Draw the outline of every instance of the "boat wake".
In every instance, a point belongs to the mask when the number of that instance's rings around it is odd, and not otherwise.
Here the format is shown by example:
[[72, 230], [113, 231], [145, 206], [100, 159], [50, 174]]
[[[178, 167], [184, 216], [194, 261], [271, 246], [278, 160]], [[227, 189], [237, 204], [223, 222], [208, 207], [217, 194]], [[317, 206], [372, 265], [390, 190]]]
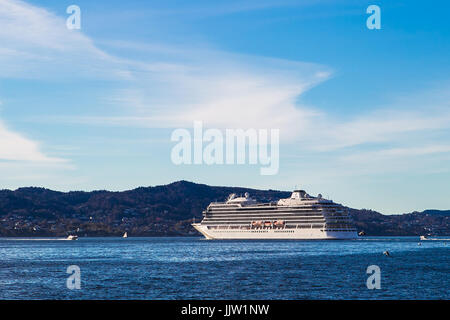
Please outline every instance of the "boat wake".
[[13, 241], [73, 241], [73, 240], [65, 238], [2, 238], [2, 240]]

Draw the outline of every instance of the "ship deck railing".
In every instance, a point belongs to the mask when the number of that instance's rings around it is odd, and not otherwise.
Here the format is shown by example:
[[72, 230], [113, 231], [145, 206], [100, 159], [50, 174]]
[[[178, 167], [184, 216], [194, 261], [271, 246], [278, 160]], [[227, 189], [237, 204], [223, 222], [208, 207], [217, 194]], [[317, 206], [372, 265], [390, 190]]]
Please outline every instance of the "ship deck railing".
[[302, 225], [296, 224], [298, 225], [271, 226], [258, 226], [258, 227], [247, 225], [237, 225], [229, 226], [231, 225], [217, 226], [207, 226], [208, 229], [231, 230], [255, 230], [272, 229], [276, 230], [293, 229], [322, 229], [322, 231], [356, 231], [355, 227], [347, 227], [337, 228], [333, 226], [328, 226], [321, 224], [314, 224]]

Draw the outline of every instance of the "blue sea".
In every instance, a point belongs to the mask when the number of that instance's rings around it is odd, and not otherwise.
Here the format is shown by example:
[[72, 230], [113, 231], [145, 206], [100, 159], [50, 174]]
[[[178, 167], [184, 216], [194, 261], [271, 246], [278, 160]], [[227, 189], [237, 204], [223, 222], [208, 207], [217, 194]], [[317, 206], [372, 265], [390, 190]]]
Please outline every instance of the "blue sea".
[[[423, 241], [420, 246], [418, 237], [366, 237], [360, 240], [324, 241], [209, 241], [194, 237], [129, 238], [81, 238], [75, 242], [53, 239], [24, 239], [0, 238], [0, 299], [450, 299], [450, 241]], [[71, 264], [80, 267], [81, 289], [68, 290], [66, 283], [68, 276], [67, 269]], [[369, 290], [366, 285], [367, 267], [376, 264], [380, 269], [380, 289]], [[390, 256], [382, 254], [387, 250]]]

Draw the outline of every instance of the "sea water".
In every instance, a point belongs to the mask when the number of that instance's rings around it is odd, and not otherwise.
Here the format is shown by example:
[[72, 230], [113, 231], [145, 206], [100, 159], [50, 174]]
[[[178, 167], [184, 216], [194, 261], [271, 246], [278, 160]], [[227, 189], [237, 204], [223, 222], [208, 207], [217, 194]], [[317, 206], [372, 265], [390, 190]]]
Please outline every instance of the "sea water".
[[[0, 238], [0, 299], [450, 299], [450, 241], [419, 241], [418, 237], [367, 237], [357, 240], [321, 241], [237, 241], [210, 241], [197, 237], [130, 238], [81, 238], [75, 241], [62, 241], [58, 239], [26, 239]], [[380, 289], [367, 289], [367, 279], [372, 275], [366, 271], [372, 265], [378, 266], [380, 271]], [[68, 289], [67, 278], [75, 276], [67, 272], [69, 266], [79, 266], [80, 289]], [[384, 255], [384, 251], [389, 251], [390, 256]]]

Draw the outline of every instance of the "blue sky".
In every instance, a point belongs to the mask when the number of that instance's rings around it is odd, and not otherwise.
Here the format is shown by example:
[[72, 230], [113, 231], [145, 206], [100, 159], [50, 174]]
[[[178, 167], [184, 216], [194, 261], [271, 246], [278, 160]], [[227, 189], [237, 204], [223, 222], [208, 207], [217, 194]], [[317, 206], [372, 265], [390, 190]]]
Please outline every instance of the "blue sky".
[[[15, 188], [23, 186], [41, 186], [59, 190], [122, 190], [143, 186], [163, 184], [182, 179], [202, 183], [288, 190], [301, 186], [312, 194], [321, 193], [349, 206], [374, 209], [389, 214], [431, 208], [450, 209], [450, 26], [447, 2], [391, 1], [234, 1], [49, 1], [37, 0], [29, 1], [1, 0], [0, 6], [0, 188]], [[201, 120], [210, 128], [280, 128], [280, 172], [271, 176], [261, 176], [257, 165], [175, 165], [170, 161], [172, 131], [177, 128], [192, 128], [193, 120]], [[65, 22], [68, 16], [66, 9], [71, 3], [81, 7], [81, 30], [67, 30]], [[374, 3], [381, 8], [381, 30], [368, 30], [366, 8]]]

